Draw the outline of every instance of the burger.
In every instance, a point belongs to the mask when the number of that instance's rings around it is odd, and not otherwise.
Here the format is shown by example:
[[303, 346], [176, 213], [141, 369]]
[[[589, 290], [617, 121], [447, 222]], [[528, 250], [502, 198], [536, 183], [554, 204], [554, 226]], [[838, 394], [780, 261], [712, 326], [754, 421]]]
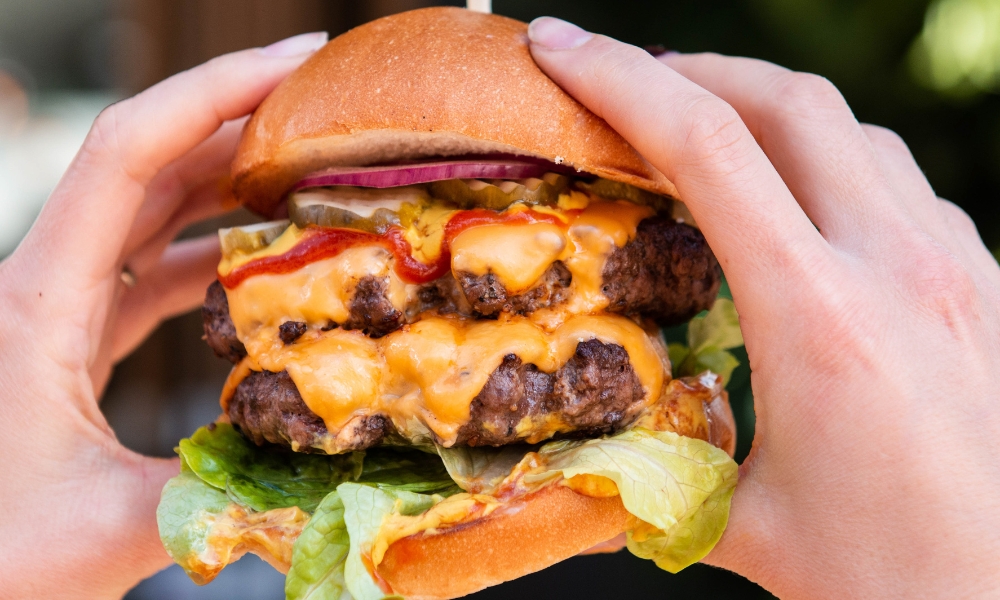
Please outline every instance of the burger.
[[[234, 194], [264, 222], [220, 231], [222, 258], [204, 304], [205, 340], [234, 366], [221, 393], [221, 417], [178, 444], [182, 472], [165, 486], [157, 515], [163, 546], [197, 583], [205, 583], [248, 551], [286, 573], [287, 598], [454, 598], [533, 572], [586, 551], [628, 550], [674, 572], [706, 556], [723, 532], [736, 479], [734, 423], [723, 385], [735, 362], [726, 350], [742, 343], [731, 302], [719, 299], [720, 267], [671, 183], [608, 125], [550, 81], [532, 61], [523, 22], [456, 8], [430, 8], [390, 16], [356, 28], [329, 42], [275, 89], [247, 122], [231, 169]], [[688, 345], [666, 345], [660, 328], [688, 322]]]

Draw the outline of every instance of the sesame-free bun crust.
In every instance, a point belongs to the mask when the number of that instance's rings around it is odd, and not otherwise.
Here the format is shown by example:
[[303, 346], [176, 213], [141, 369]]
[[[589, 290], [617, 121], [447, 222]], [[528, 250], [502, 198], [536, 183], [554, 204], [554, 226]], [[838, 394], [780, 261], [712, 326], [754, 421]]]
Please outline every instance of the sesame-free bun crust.
[[396, 14], [360, 26], [330, 41], [276, 88], [259, 107], [246, 126], [233, 165], [234, 192], [239, 200], [256, 212], [271, 216], [291, 187], [306, 174], [335, 166], [362, 166], [408, 160], [475, 154], [519, 154], [558, 162], [586, 172], [676, 197], [676, 188], [603, 121], [569, 96], [540, 70], [529, 53], [526, 24], [509, 18], [451, 7], [436, 7]]
[[402, 539], [389, 546], [377, 571], [394, 592], [410, 600], [450, 599], [466, 595], [490, 586], [535, 572], [580, 553], [615, 537], [626, 530], [630, 516], [623, 506], [619, 497], [595, 498], [579, 494], [560, 484], [554, 484], [522, 499], [506, 505], [491, 514], [468, 525], [456, 527], [438, 535], [417, 535]]

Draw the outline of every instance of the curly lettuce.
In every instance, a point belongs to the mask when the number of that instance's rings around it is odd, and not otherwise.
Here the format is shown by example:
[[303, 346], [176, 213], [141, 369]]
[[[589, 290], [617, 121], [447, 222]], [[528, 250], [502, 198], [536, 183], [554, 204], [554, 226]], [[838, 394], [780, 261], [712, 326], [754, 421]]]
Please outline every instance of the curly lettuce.
[[[182, 473], [166, 485], [157, 514], [164, 546], [197, 583], [208, 582], [221, 568], [247, 551], [259, 553], [286, 573], [287, 600], [369, 600], [387, 597], [387, 592], [374, 580], [364, 559], [387, 533], [382, 530], [390, 517], [425, 515], [446, 497], [462, 491], [489, 495], [507, 478], [518, 477], [530, 488], [569, 484], [588, 478], [613, 485], [627, 511], [637, 518], [628, 535], [628, 550], [673, 573], [703, 558], [719, 540], [728, 520], [730, 500], [737, 478], [737, 464], [724, 452], [707, 443], [668, 432], [656, 432], [638, 428], [600, 439], [550, 442], [539, 447], [520, 446], [497, 449], [438, 448], [439, 456], [412, 449], [380, 449], [339, 457], [278, 454], [250, 445], [229, 426], [219, 424], [213, 429], [204, 428], [181, 444]], [[449, 499], [443, 507], [468, 496]]]
[[557, 442], [545, 445], [539, 453], [547, 465], [546, 470], [530, 477], [545, 478], [557, 473], [567, 480], [581, 474], [602, 477], [614, 482], [626, 510], [641, 522], [628, 534], [628, 548], [634, 555], [653, 560], [662, 569], [675, 573], [705, 557], [719, 540], [728, 521], [730, 501], [737, 481], [738, 466], [725, 452], [705, 442], [671, 433], [634, 429], [608, 438], [577, 442]]
[[726, 385], [739, 362], [729, 350], [743, 346], [744, 342], [739, 325], [739, 318], [732, 300], [720, 297], [708, 312], [691, 320], [687, 328], [687, 344], [675, 343], [669, 344], [668, 351], [674, 377], [693, 376], [708, 371], [718, 374]]

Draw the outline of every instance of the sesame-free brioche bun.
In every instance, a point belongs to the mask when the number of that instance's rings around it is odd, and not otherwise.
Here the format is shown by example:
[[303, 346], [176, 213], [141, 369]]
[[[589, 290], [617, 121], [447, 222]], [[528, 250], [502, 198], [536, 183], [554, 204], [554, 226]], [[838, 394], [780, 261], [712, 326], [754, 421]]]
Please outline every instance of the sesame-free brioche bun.
[[631, 517], [622, 504], [620, 497], [596, 498], [579, 494], [565, 486], [556, 483], [526, 497], [507, 504], [488, 516], [464, 526], [455, 527], [442, 534], [432, 535], [421, 534], [401, 539], [389, 546], [377, 571], [393, 592], [410, 600], [431, 600], [457, 598], [540, 570], [578, 554], [615, 537], [626, 529]]
[[[440, 600], [460, 597], [543, 569], [614, 538], [627, 529], [634, 520], [624, 507], [619, 496], [593, 497], [581, 494], [559, 482], [531, 494], [508, 502], [488, 516], [430, 534], [422, 533], [403, 538], [389, 545], [375, 572], [393, 593], [411, 600]], [[735, 424], [726, 392], [713, 397], [706, 389], [700, 393], [678, 396], [674, 401], [688, 404], [688, 408], [676, 412], [680, 416], [672, 426], [679, 435], [702, 438], [733, 456], [735, 448]]]
[[235, 197], [255, 212], [270, 216], [296, 182], [309, 173], [336, 166], [362, 166], [438, 157], [484, 154], [515, 154], [540, 158], [676, 198], [676, 188], [603, 120], [565, 93], [537, 67], [529, 52], [526, 24], [506, 17], [451, 7], [435, 7], [397, 14], [362, 25], [330, 41], [278, 86], [259, 107], [246, 125], [232, 168]]

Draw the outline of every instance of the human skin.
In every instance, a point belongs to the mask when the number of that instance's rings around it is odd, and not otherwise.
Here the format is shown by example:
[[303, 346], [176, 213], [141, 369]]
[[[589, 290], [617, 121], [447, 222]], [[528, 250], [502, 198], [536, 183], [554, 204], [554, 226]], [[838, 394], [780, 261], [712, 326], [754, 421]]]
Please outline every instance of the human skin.
[[[742, 468], [728, 531], [706, 562], [742, 573], [783, 597], [994, 596], [1000, 547], [1000, 469], [997, 464], [1000, 321], [997, 313], [1000, 272], [965, 213], [936, 197], [900, 140], [885, 130], [859, 125], [836, 90], [824, 80], [748, 59], [673, 55], [658, 61], [637, 49], [544, 20], [531, 27], [535, 59], [558, 83], [609, 122], [674, 182], [724, 266], [737, 304], [751, 362], [758, 422], [753, 454]], [[6, 598], [115, 598], [169, 562], [157, 536], [154, 514], [162, 484], [178, 470], [176, 461], [140, 457], [119, 445], [97, 406], [112, 367], [163, 318], [197, 305], [219, 259], [215, 240], [169, 243], [185, 225], [232, 207], [224, 179], [243, 117], [324, 38], [292, 40], [267, 53], [253, 50], [224, 57], [169, 80], [104, 112], [25, 241], [0, 267], [0, 515], [0, 588]], [[137, 287], [124, 287], [119, 274], [125, 265], [137, 278]]]
[[[170, 243], [186, 225], [234, 208], [226, 180], [242, 121], [280, 81], [326, 40], [326, 34], [305, 34], [268, 47], [225, 55], [172, 78], [103, 111], [28, 235], [0, 268], [0, 588], [3, 598], [120, 598], [134, 584], [171, 563], [159, 540], [154, 514], [163, 484], [178, 472], [178, 461], [143, 457], [121, 446], [97, 406], [114, 364], [130, 352], [162, 319], [197, 306], [214, 274], [219, 255], [215, 238]], [[132, 288], [125, 286], [120, 273], [126, 265], [138, 283]]]
[[859, 123], [830, 81], [756, 60], [707, 54], [651, 56], [643, 51], [552, 18], [541, 18], [530, 25], [531, 50], [539, 66], [562, 87], [615, 128], [674, 183], [720, 261], [731, 287], [750, 361], [757, 422], [752, 452], [742, 466], [727, 531], [705, 562], [741, 573], [783, 598], [998, 597], [1000, 588], [1000, 270], [964, 211], [937, 197], [900, 138], [888, 130]]

